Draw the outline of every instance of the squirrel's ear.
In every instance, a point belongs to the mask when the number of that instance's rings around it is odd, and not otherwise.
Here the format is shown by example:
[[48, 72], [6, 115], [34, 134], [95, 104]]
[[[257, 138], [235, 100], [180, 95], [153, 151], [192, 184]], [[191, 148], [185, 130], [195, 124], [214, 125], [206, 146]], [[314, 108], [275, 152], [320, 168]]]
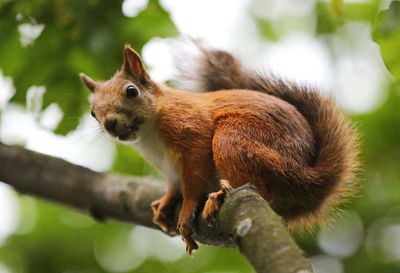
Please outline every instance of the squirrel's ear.
[[97, 83], [92, 79], [88, 76], [83, 73], [81, 73], [79, 74], [81, 78], [84, 83], [88, 88], [91, 92], [95, 92], [94, 91], [97, 85]]
[[129, 75], [138, 80], [143, 84], [147, 83], [149, 81], [149, 77], [139, 56], [129, 45], [125, 45], [124, 52], [124, 61], [123, 70]]

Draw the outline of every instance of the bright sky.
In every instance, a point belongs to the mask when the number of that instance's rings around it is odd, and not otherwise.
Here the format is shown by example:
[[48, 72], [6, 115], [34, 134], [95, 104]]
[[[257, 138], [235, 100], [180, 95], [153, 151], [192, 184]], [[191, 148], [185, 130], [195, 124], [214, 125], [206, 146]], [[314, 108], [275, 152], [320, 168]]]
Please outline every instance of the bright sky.
[[[338, 30], [339, 34], [317, 38], [310, 34], [315, 26], [315, 21], [305, 22], [309, 27], [300, 32], [291, 33], [275, 43], [262, 39], [250, 14], [269, 19], [279, 18], [283, 15], [312, 16], [314, 0], [274, 0], [270, 1], [258, 0], [254, 1], [244, 0], [207, 0], [199, 1], [177, 0], [160, 0], [160, 4], [169, 12], [173, 21], [181, 33], [196, 38], [201, 38], [211, 46], [229, 50], [241, 58], [248, 67], [257, 68], [264, 67], [284, 77], [301, 82], [310, 82], [333, 94], [346, 110], [357, 113], [368, 111], [380, 104], [384, 95], [379, 89], [390, 77], [383, 64], [377, 45], [371, 41], [369, 25], [356, 22], [346, 24]], [[0, 123], [0, 140], [9, 144], [26, 143], [26, 148], [64, 158], [74, 163], [81, 164], [97, 170], [106, 170], [111, 165], [114, 146], [106, 137], [98, 137], [99, 131], [95, 121], [88, 115], [82, 118], [81, 123], [77, 130], [64, 137], [53, 134], [51, 130], [55, 128], [63, 115], [56, 103], [45, 109], [41, 109], [41, 96], [45, 91], [45, 87], [32, 87], [28, 93], [30, 106], [28, 110], [16, 105], [7, 103], [14, 91], [11, 79], [3, 77], [0, 72], [0, 108], [2, 112]], [[171, 46], [173, 39], [153, 38], [143, 49], [143, 58], [150, 68], [150, 73], [156, 80], [163, 81], [171, 77], [174, 72], [171, 54]], [[0, 243], [18, 227], [18, 204], [15, 193], [8, 187], [0, 184]], [[125, 0], [121, 9], [126, 16], [134, 17], [147, 7], [148, 0]], [[24, 25], [20, 27], [21, 43], [26, 44], [32, 43], [38, 37], [45, 26], [34, 26]], [[326, 40], [335, 48], [335, 57], [328, 51]], [[146, 232], [140, 229], [131, 236]], [[319, 256], [319, 263], [326, 258]], [[332, 263], [336, 266], [336, 260]]]

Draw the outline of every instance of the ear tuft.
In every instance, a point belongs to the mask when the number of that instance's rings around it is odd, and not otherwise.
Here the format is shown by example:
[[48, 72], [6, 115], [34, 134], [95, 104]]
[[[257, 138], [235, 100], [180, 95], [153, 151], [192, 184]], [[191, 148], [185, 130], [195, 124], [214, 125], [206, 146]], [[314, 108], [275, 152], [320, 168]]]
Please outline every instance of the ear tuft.
[[143, 84], [145, 84], [149, 82], [149, 77], [146, 71], [139, 55], [129, 44], [125, 44], [124, 51], [124, 62], [123, 69], [127, 74], [141, 82]]
[[91, 92], [94, 92], [97, 85], [97, 83], [92, 79], [88, 76], [83, 73], [80, 73], [79, 75], [81, 78], [83, 82]]

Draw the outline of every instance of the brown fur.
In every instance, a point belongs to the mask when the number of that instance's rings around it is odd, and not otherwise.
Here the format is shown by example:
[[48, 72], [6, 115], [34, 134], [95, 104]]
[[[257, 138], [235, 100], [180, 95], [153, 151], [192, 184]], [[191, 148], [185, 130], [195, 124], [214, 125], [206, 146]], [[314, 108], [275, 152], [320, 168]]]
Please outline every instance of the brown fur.
[[[178, 228], [185, 242], [189, 253], [198, 247], [191, 237], [191, 221], [201, 200], [205, 194], [218, 189], [217, 179], [225, 179], [234, 188], [247, 183], [253, 184], [275, 211], [286, 219], [290, 227], [301, 225], [307, 227], [323, 218], [332, 207], [351, 193], [357, 153], [356, 136], [349, 122], [332, 101], [312, 89], [284, 82], [275, 78], [264, 78], [245, 70], [238, 61], [226, 52], [202, 49], [203, 55], [195, 78], [203, 90], [219, 90], [214, 92], [193, 93], [177, 90], [152, 82], [145, 71], [138, 55], [131, 48], [125, 47], [125, 67], [106, 83], [96, 83], [85, 75], [81, 77], [94, 94], [92, 110], [103, 127], [113, 136], [125, 141], [135, 141], [141, 134], [143, 138], [154, 136], [160, 141], [159, 147], [164, 147], [168, 165], [159, 159], [155, 165], [172, 177], [175, 169], [179, 171], [180, 183], [170, 185], [168, 192], [161, 200], [153, 203], [154, 221], [164, 229], [168, 230], [166, 211], [180, 191], [183, 197], [183, 203], [179, 217]], [[140, 91], [138, 98], [128, 99], [124, 95], [126, 85], [134, 84]], [[202, 214], [206, 217], [214, 213], [218, 207], [212, 199]], [[113, 118], [118, 125], [111, 130], [103, 125]], [[145, 152], [152, 147], [151, 143], [140, 148]], [[215, 200], [222, 192], [209, 196]]]

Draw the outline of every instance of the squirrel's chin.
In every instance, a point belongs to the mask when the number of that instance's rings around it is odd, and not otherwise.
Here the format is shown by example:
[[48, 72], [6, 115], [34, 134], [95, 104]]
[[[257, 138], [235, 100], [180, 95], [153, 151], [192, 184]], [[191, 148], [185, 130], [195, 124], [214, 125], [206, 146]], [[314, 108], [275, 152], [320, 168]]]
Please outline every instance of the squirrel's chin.
[[139, 138], [136, 133], [135, 133], [132, 132], [125, 135], [118, 136], [108, 133], [107, 134], [112, 140], [126, 144], [133, 144], [139, 141]]
[[136, 133], [131, 133], [128, 135], [124, 136], [120, 136], [114, 137], [116, 140], [122, 143], [129, 144], [133, 144], [139, 141], [139, 138]]

